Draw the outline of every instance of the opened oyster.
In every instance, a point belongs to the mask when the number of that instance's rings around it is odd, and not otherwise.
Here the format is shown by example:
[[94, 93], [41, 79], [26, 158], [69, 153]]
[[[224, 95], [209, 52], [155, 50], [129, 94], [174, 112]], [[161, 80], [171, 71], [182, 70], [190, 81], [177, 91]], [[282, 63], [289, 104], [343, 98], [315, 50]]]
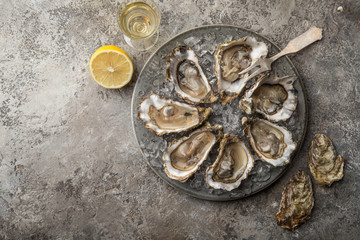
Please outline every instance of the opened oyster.
[[199, 169], [201, 165], [207, 158], [213, 146], [214, 146], [218, 139], [222, 137], [222, 127], [218, 125], [213, 126], [207, 125], [193, 132], [188, 136], [183, 137], [174, 141], [170, 143], [166, 151], [163, 156], [164, 162], [165, 172], [170, 178], [175, 179], [179, 181], [184, 182], [193, 174]]
[[238, 40], [228, 42], [218, 46], [215, 52], [215, 71], [218, 81], [217, 80], [218, 90], [223, 104], [227, 103], [238, 96], [245, 86], [248, 80], [248, 73], [241, 75], [239, 73], [256, 62], [256, 60], [267, 55], [268, 49], [267, 45], [263, 42], [259, 42], [253, 37], [245, 37]]
[[298, 171], [292, 178], [288, 184], [285, 187], [282, 193], [282, 197], [280, 205], [279, 210], [276, 214], [277, 224], [281, 227], [288, 230], [293, 231], [298, 226], [310, 219], [311, 212], [314, 205], [314, 200], [312, 186], [310, 177], [303, 171]]
[[206, 172], [206, 180], [208, 185], [216, 189], [222, 189], [230, 191], [240, 186], [242, 180], [246, 179], [250, 171], [254, 165], [254, 161], [252, 156], [250, 152], [245, 143], [233, 135], [226, 133], [220, 144], [219, 150], [219, 154], [215, 162], [210, 166], [208, 168]]
[[167, 79], [174, 84], [175, 90], [180, 97], [187, 101], [191, 103], [210, 103], [214, 102], [218, 99], [214, 94], [208, 81], [200, 65], [199, 64], [198, 59], [194, 51], [189, 48], [185, 46], [180, 46], [174, 48], [171, 54], [168, 55], [166, 59], [167, 67]]
[[151, 94], [150, 96], [146, 97], [141, 101], [139, 109], [138, 116], [141, 120], [143, 120], [146, 127], [157, 135], [169, 134], [170, 133], [186, 131], [196, 127], [202, 124], [209, 116], [212, 112], [212, 108], [205, 108], [197, 107], [187, 104], [179, 102], [160, 96], [156, 94]]
[[311, 172], [317, 184], [330, 187], [333, 182], [341, 180], [343, 176], [343, 169], [344, 163], [343, 159], [340, 155], [336, 156], [337, 155], [334, 147], [330, 139], [326, 135], [322, 134], [316, 134], [313, 139], [310, 147], [308, 159], [308, 164]]
[[290, 132], [284, 127], [279, 126], [275, 124], [265, 120], [254, 118], [256, 119], [249, 119], [245, 117], [241, 120], [244, 127], [244, 132], [248, 138], [251, 145], [257, 156], [264, 161], [268, 162], [274, 166], [281, 166], [285, 165], [289, 163], [291, 154], [296, 148], [296, 143], [293, 141], [291, 132]]
[[296, 79], [292, 76], [279, 77], [275, 75], [269, 74], [260, 76], [256, 83], [245, 93], [244, 97], [240, 100], [239, 105], [240, 109], [246, 113], [251, 114], [257, 112], [261, 114], [266, 118], [271, 121], [275, 122], [282, 121], [289, 119], [296, 108], [297, 104], [297, 94], [294, 88], [293, 83]]

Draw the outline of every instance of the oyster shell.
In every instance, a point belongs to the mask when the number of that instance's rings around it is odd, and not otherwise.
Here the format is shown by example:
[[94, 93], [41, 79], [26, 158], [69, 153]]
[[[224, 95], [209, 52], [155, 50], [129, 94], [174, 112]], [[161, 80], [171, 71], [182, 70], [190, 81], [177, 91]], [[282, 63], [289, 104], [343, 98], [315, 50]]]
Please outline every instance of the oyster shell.
[[240, 39], [222, 44], [218, 46], [214, 54], [215, 60], [215, 73], [218, 79], [217, 84], [222, 103], [225, 104], [238, 96], [245, 86], [248, 80], [249, 73], [241, 75], [239, 73], [256, 62], [256, 60], [267, 55], [268, 49], [267, 45], [263, 42], [259, 42], [253, 37], [245, 37]]
[[313, 139], [310, 148], [308, 158], [308, 162], [309, 168], [317, 184], [330, 187], [333, 182], [341, 180], [343, 176], [343, 169], [344, 163], [343, 159], [340, 155], [336, 156], [337, 155], [334, 147], [330, 139], [326, 135], [322, 134], [316, 134]]
[[241, 120], [244, 127], [244, 131], [254, 151], [259, 158], [264, 161], [274, 166], [281, 166], [285, 165], [289, 163], [291, 154], [296, 148], [296, 143], [293, 141], [291, 132], [290, 132], [284, 127], [279, 126], [266, 120], [258, 119], [259, 118], [249, 119], [245, 117]]
[[247, 147], [245, 143], [233, 135], [229, 134], [225, 134], [220, 144], [218, 156], [216, 160], [212, 165], [207, 168], [206, 175], [206, 181], [208, 185], [216, 189], [222, 189], [230, 191], [240, 186], [242, 180], [246, 179], [249, 173], [254, 165], [254, 161], [249, 149]]
[[212, 112], [212, 108], [203, 108], [194, 106], [176, 101], [160, 96], [156, 94], [152, 94], [149, 96], [144, 98], [141, 102], [139, 107], [138, 116], [143, 121], [146, 128], [151, 131], [160, 136], [161, 135], [178, 132], [186, 131], [196, 127], [202, 124], [209, 116]]
[[292, 114], [295, 110], [297, 105], [297, 94], [294, 88], [293, 84], [296, 78], [292, 76], [279, 77], [272, 74], [266, 75], [261, 75], [255, 84], [248, 90], [240, 101], [239, 106], [241, 110], [248, 114], [251, 114], [257, 112], [263, 115], [267, 119], [273, 122], [284, 121], [290, 118]]
[[188, 136], [183, 137], [174, 141], [170, 143], [166, 151], [163, 156], [165, 172], [169, 178], [175, 179], [179, 181], [184, 182], [193, 174], [199, 169], [201, 165], [207, 158], [212, 148], [218, 140], [218, 139], [222, 137], [222, 127], [219, 125], [211, 126], [206, 124], [205, 126], [193, 132]]
[[279, 209], [275, 216], [276, 216], [277, 224], [281, 227], [288, 230], [293, 231], [298, 226], [310, 219], [311, 212], [314, 205], [314, 200], [312, 188], [311, 180], [308, 174], [303, 171], [298, 171], [292, 178], [288, 184], [285, 187], [282, 193], [282, 197]]
[[188, 102], [197, 104], [198, 103], [210, 103], [214, 102], [218, 99], [214, 94], [208, 81], [200, 65], [199, 64], [198, 59], [194, 51], [189, 48], [185, 46], [178, 46], [173, 49], [172, 53], [168, 55], [166, 59], [167, 71], [167, 79], [174, 84], [176, 93], [183, 99]]

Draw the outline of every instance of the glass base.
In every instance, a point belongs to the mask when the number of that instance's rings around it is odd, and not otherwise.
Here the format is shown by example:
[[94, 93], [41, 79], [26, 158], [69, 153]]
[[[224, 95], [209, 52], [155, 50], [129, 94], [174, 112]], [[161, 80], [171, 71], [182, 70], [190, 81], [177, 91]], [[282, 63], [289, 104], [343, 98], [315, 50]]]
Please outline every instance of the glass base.
[[148, 50], [153, 47], [156, 43], [159, 37], [159, 33], [157, 30], [154, 34], [146, 38], [142, 39], [137, 39], [131, 38], [123, 34], [125, 42], [131, 47], [140, 52]]

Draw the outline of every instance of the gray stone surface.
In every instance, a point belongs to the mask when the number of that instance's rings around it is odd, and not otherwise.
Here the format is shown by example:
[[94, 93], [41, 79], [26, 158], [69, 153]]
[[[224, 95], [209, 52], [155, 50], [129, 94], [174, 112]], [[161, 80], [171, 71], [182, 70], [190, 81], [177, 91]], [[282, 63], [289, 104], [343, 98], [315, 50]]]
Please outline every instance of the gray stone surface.
[[[360, 4], [357, 0], [303, 1], [286, 0], [282, 1], [247, 0], [237, 1], [221, 0], [157, 1], [163, 14], [158, 45], [180, 32], [200, 25], [220, 23], [238, 25], [259, 32], [283, 47], [292, 38], [314, 25], [324, 29], [324, 39], [291, 58], [302, 76], [308, 93], [310, 115], [308, 132], [302, 149], [287, 173], [268, 189], [246, 199], [230, 202], [212, 202], [195, 199], [172, 188], [157, 177], [145, 163], [133, 135], [130, 116], [131, 96], [137, 75], [151, 52], [138, 53], [126, 46], [118, 29], [115, 18], [117, 2], [104, 0], [54, 1], [37, 0], [29, 1], [1, 0], [0, 37], [0, 239], [357, 239], [360, 233], [359, 204], [360, 97], [359, 71], [360, 67]], [[311, 219], [292, 234], [276, 225], [274, 214], [278, 208], [283, 187], [298, 169], [307, 170], [307, 151], [314, 133], [327, 133], [345, 160], [344, 179], [328, 189], [314, 185], [315, 203]], [[114, 44], [126, 49], [137, 68], [132, 84], [120, 90], [105, 90], [92, 81], [88, 71], [88, 60], [96, 49], [104, 44]], [[344, 8], [343, 12], [335, 11], [340, 5]]]

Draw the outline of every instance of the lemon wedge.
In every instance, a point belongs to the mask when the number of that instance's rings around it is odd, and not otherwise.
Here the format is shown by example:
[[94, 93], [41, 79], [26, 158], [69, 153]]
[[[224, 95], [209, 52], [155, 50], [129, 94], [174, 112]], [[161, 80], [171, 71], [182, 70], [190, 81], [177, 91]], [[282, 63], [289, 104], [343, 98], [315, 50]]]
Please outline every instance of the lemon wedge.
[[133, 66], [132, 62], [130, 58], [125, 51], [115, 46], [111, 45], [107, 45], [99, 48], [92, 56], [90, 60], [89, 65], [90, 73], [94, 81], [104, 88], [111, 89], [117, 89], [122, 87], [129, 83], [132, 77], [133, 73]]

